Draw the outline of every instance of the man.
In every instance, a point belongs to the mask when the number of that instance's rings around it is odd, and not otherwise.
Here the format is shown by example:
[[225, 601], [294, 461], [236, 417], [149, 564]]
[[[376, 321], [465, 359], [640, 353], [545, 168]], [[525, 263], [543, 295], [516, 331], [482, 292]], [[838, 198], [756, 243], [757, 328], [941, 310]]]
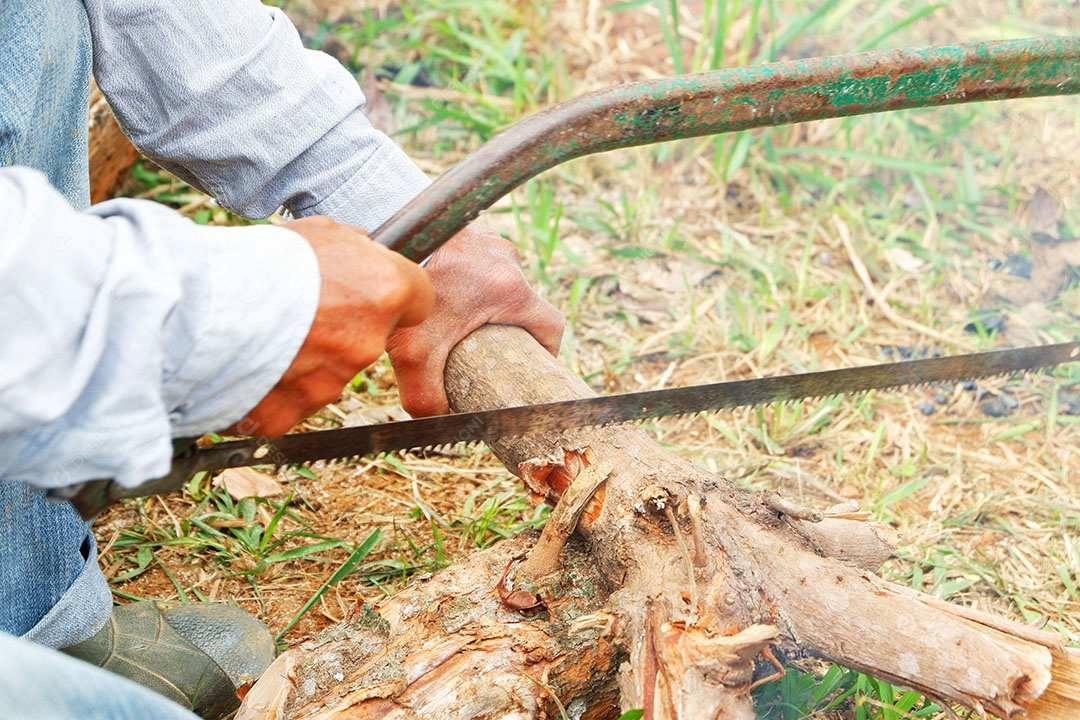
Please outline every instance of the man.
[[[521, 324], [554, 353], [562, 331], [562, 317], [527, 288], [510, 245], [478, 223], [447, 244], [422, 269], [367, 240], [358, 228], [373, 231], [425, 186], [428, 180], [387, 137], [373, 130], [362, 114], [363, 99], [351, 75], [325, 55], [305, 50], [286, 16], [253, 0], [1, 0], [0, 5], [0, 376], [0, 632], [0, 704], [28, 713], [105, 681], [88, 664], [74, 670], [58, 647], [174, 692], [173, 671], [194, 689], [180, 692], [208, 717], [228, 710], [216, 703], [202, 704], [209, 671], [235, 682], [259, 668], [237, 667], [264, 638], [234, 614], [215, 615], [204, 606], [164, 612], [151, 605], [129, 605], [112, 613], [110, 592], [96, 562], [94, 539], [70, 505], [47, 500], [40, 491], [107, 477], [132, 487], [168, 471], [172, 438], [232, 427], [257, 435], [278, 435], [337, 395], [353, 374], [389, 349], [405, 409], [416, 416], [447, 411], [441, 371], [455, 342], [484, 323]], [[282, 205], [299, 219], [282, 227], [205, 228], [147, 201], [119, 200], [88, 208], [86, 116], [90, 66], [128, 135], [145, 154], [241, 215], [263, 218]], [[112, 703], [134, 698], [134, 717], [149, 712], [130, 688], [77, 698], [80, 717], [123, 713]], [[139, 669], [115, 660], [115, 642], [129, 637], [179, 667]], [[53, 665], [86, 681], [25, 683], [18, 679]], [[226, 641], [229, 628], [243, 626], [238, 642]]]

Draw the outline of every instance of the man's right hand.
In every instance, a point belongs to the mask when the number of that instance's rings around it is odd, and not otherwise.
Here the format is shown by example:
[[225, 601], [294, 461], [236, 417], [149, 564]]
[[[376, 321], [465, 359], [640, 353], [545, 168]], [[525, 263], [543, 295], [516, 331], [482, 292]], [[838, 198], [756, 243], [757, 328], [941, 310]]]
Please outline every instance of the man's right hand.
[[394, 329], [418, 324], [428, 316], [434, 304], [434, 290], [424, 270], [400, 255], [370, 240], [362, 230], [321, 217], [309, 217], [287, 223], [285, 227], [303, 236], [315, 251], [321, 274], [321, 289], [317, 312], [306, 339], [284, 375], [267, 396], [241, 420], [228, 429], [226, 433], [272, 437], [282, 435], [298, 422], [339, 397], [343, 388], [359, 371], [379, 358], [385, 347], [387, 337]]

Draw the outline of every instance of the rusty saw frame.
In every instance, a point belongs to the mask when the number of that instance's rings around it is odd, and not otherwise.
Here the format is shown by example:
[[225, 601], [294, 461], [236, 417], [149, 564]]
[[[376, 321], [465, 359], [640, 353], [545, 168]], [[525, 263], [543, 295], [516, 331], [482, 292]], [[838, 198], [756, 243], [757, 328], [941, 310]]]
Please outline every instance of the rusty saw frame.
[[512, 125], [452, 168], [372, 234], [372, 238], [415, 261], [423, 260], [502, 196], [541, 172], [573, 159], [610, 150], [735, 131], [862, 114], [983, 101], [1080, 93], [1080, 37], [1051, 37], [869, 52], [705, 72], [622, 85], [587, 94], [551, 107]]
[[[373, 239], [415, 261], [422, 261], [503, 195], [547, 169], [582, 156], [622, 148], [768, 126], [905, 109], [983, 101], [1080, 93], [1080, 38], [1055, 37], [873, 52], [705, 72], [619, 86], [557, 104], [510, 127], [445, 174], [372, 234]], [[527, 408], [511, 408], [460, 415], [224, 443], [208, 448], [187, 447], [175, 457], [170, 475], [134, 488], [122, 488], [110, 479], [49, 491], [57, 499], [69, 499], [87, 520], [119, 498], [177, 490], [195, 471], [261, 463], [277, 464], [479, 439], [492, 427], [508, 434], [550, 429], [558, 421], [564, 428], [702, 410], [951, 379], [961, 379], [1033, 369], [1080, 359], [1080, 341], [1055, 345], [746, 381], [599, 398]], [[717, 396], [707, 403], [705, 387]]]

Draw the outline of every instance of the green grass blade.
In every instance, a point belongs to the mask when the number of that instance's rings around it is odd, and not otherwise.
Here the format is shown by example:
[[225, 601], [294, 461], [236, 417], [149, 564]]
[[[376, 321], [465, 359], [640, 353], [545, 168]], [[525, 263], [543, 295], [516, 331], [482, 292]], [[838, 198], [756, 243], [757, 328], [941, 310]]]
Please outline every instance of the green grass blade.
[[661, 16], [661, 30], [673, 63], [676, 74], [682, 74], [686, 72], [683, 56], [682, 42], [679, 30], [678, 11], [679, 5], [678, 0], [657, 0]]
[[1042, 420], [1035, 420], [1011, 427], [991, 438], [987, 444], [992, 444], [997, 442], [1014, 439], [1039, 428], [1042, 424]]
[[873, 37], [860, 43], [854, 50], [854, 52], [861, 52], [875, 48], [883, 41], [889, 37], [896, 35], [899, 31], [923, 18], [928, 16], [937, 10], [948, 5], [945, 3], [937, 3], [925, 6], [915, 11], [902, 20], [892, 25]]
[[828, 0], [807, 14], [799, 16], [798, 20], [787, 28], [755, 58], [754, 63], [777, 61], [780, 51], [800, 35], [816, 24], [840, 2], [840, 0]]
[[269, 555], [265, 559], [265, 563], [272, 563], [301, 558], [320, 552], [341, 547], [347, 544], [344, 540], [336, 539], [308, 544], [287, 550]]
[[924, 487], [930, 482], [931, 478], [928, 477], [924, 478], [920, 478], [907, 482], [881, 498], [874, 503], [875, 507], [879, 510], [894, 504], [914, 494]]
[[370, 553], [381, 537], [381, 530], [376, 528], [360, 545], [356, 547], [343, 564], [329, 577], [277, 635], [275, 639], [279, 642], [314, 605], [328, 590], [339, 582], [345, 577]]

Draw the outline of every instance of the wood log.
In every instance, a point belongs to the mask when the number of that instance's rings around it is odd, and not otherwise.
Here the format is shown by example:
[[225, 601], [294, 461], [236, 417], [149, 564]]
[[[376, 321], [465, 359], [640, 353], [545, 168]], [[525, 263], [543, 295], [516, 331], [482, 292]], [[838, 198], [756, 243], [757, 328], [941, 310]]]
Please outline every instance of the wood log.
[[608, 641], [610, 618], [602, 610], [607, 598], [603, 582], [582, 543], [573, 543], [564, 555], [557, 585], [563, 591], [544, 612], [529, 616], [504, 606], [494, 586], [508, 564], [530, 548], [532, 538], [523, 536], [501, 543], [430, 577], [422, 578], [376, 609], [363, 605], [346, 621], [301, 644], [279, 657], [247, 695], [239, 717], [370, 718], [535, 718], [555, 709], [553, 697], [566, 698], [588, 718], [609, 717], [617, 706], [616, 674], [621, 654]]
[[101, 202], [113, 197], [126, 178], [128, 173], [139, 157], [139, 153], [130, 142], [119, 126], [105, 98], [94, 83], [91, 88], [88, 141], [89, 145], [90, 192], [92, 203]]
[[[821, 657], [942, 699], [1001, 716], [1064, 720], [1080, 713], [1077, 656], [1061, 646], [1059, 638], [995, 616], [957, 607], [880, 579], [871, 572], [889, 552], [889, 537], [850, 512], [833, 513], [828, 522], [775, 496], [744, 489], [663, 450], [637, 428], [620, 426], [493, 441], [492, 449], [537, 494], [554, 502], [590, 468], [604, 467], [603, 480], [580, 515], [577, 540], [562, 551], [557, 571], [548, 577], [518, 579], [514, 561], [534, 545], [531, 537], [514, 538], [418, 582], [375, 608], [363, 607], [351, 620], [285, 653], [249, 693], [238, 718], [556, 718], [563, 707], [571, 717], [610, 718], [629, 708], [644, 708], [644, 718], [754, 718], [750, 690], [760, 677], [778, 671], [774, 655]], [[446, 377], [452, 405], [459, 411], [586, 397], [594, 394], [580, 379], [567, 372], [520, 329], [487, 326], [463, 341], [451, 356]]]

